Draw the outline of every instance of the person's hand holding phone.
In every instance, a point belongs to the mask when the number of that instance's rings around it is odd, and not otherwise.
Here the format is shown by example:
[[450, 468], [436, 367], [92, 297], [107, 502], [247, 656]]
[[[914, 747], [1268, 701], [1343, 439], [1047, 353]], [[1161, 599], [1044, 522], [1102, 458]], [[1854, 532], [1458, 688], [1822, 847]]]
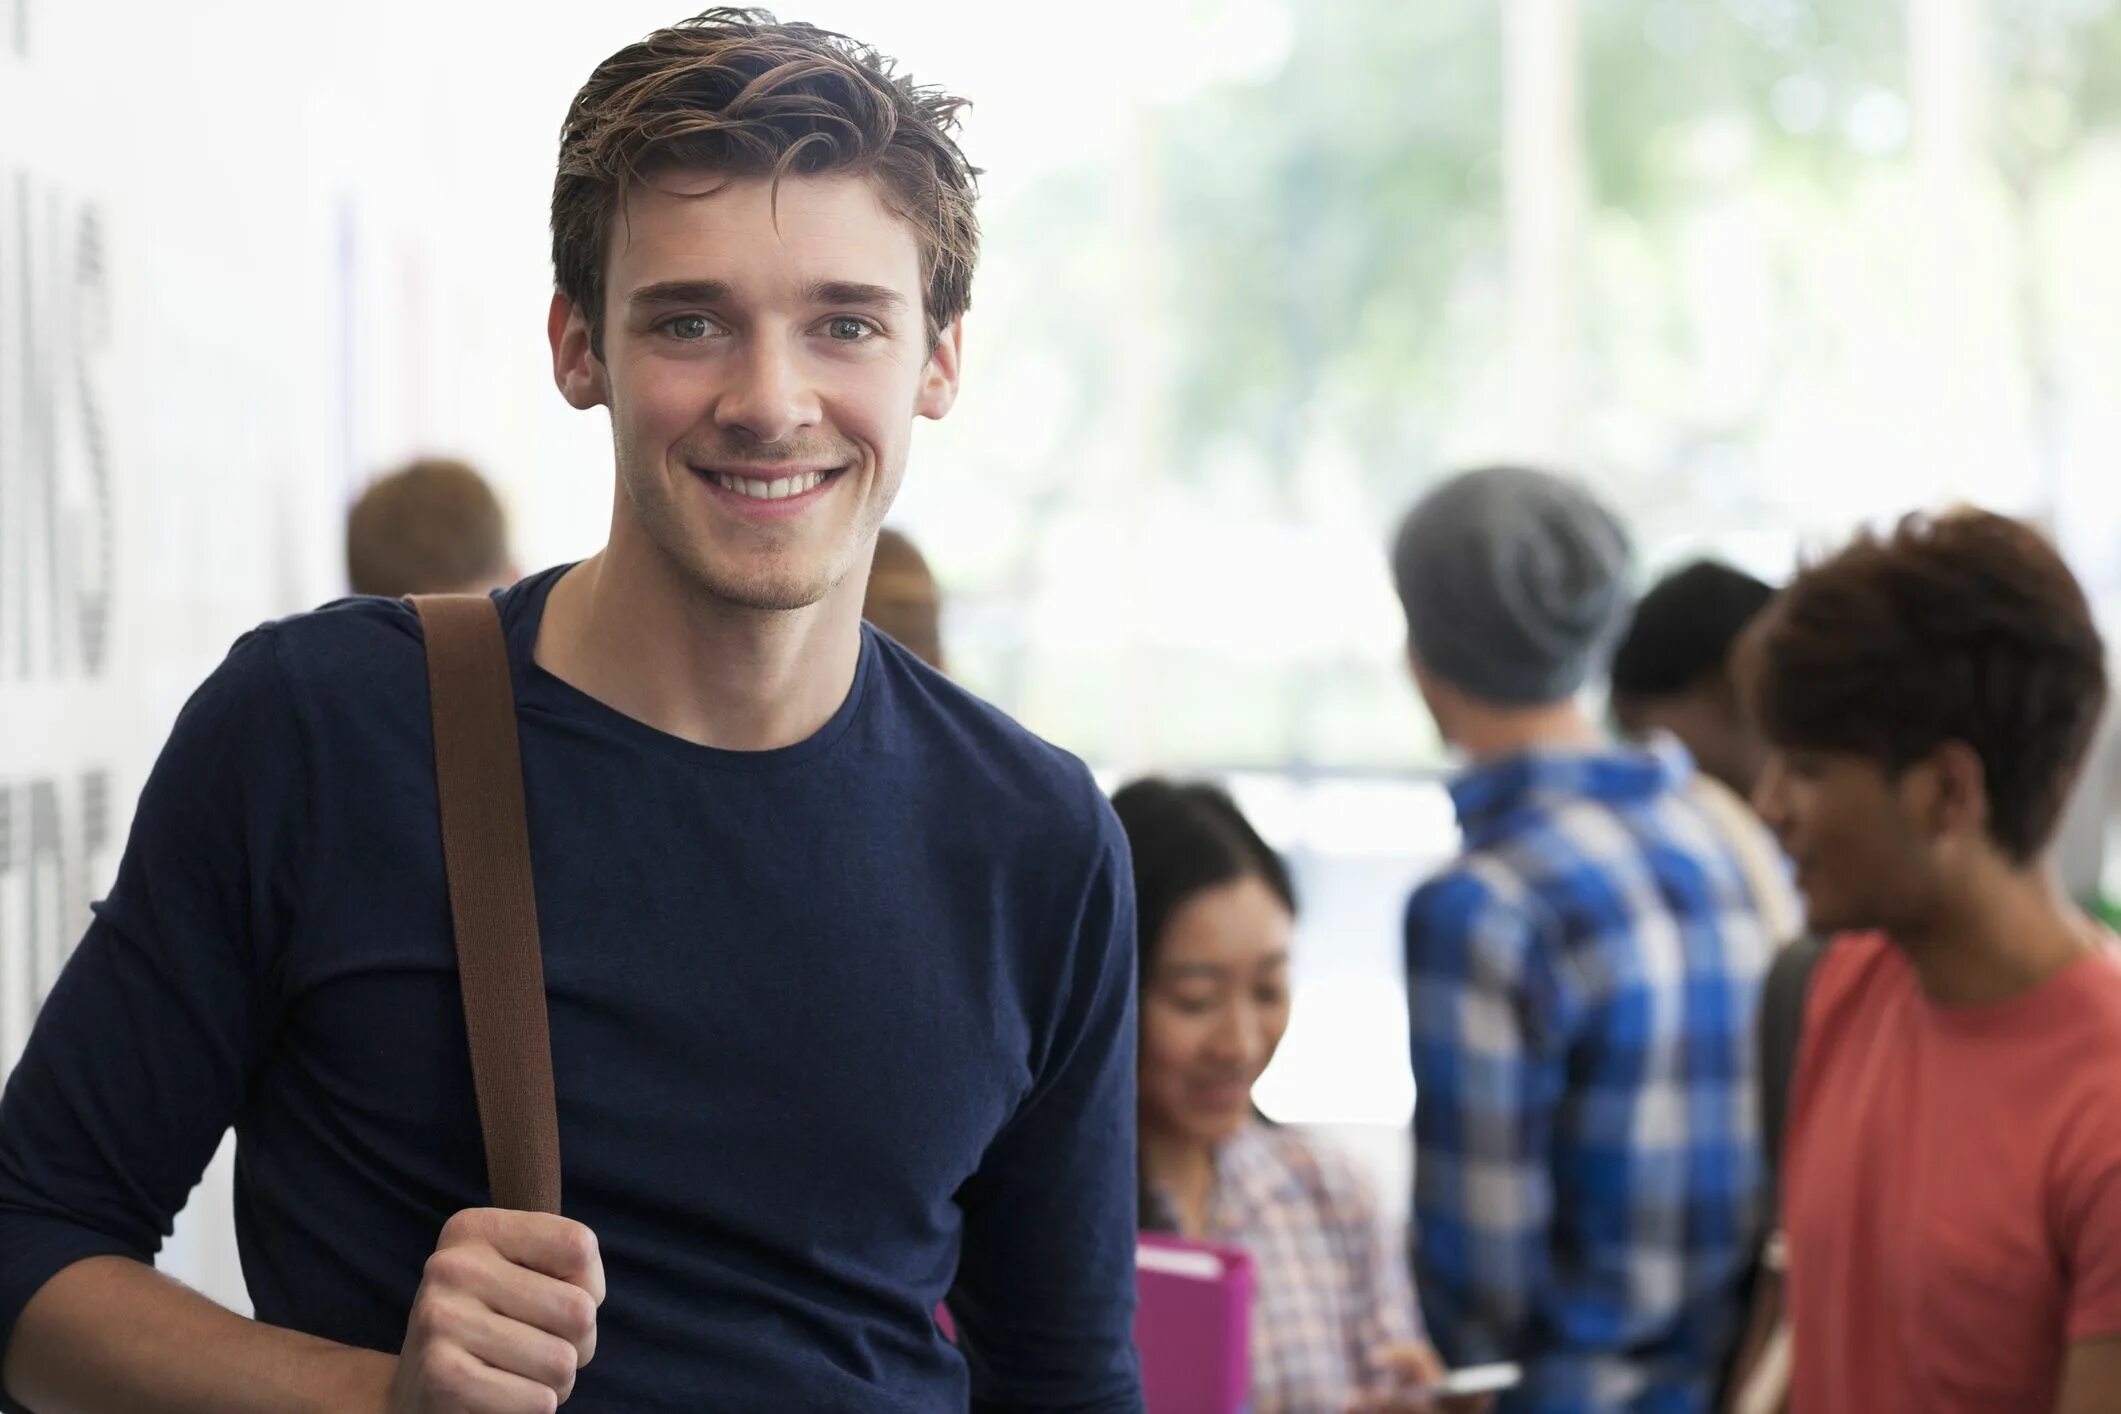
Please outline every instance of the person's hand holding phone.
[[1396, 1343], [1376, 1353], [1376, 1362], [1387, 1374], [1389, 1384], [1358, 1396], [1350, 1403], [1348, 1414], [1486, 1414], [1493, 1406], [1493, 1391], [1511, 1387], [1519, 1379], [1515, 1366], [1485, 1366], [1454, 1373], [1449, 1371], [1433, 1347], [1422, 1341]]

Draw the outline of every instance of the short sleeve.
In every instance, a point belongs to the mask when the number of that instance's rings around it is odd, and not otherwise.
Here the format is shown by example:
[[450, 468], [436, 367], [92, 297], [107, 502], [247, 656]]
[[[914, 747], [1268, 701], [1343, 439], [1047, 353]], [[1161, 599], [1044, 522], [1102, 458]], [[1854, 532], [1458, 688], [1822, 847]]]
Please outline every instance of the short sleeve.
[[2071, 1193], [2064, 1216], [2065, 1267], [2068, 1273], [2067, 1332], [2070, 1341], [2121, 1335], [2121, 1121], [2113, 1121], [2099, 1127], [2107, 1140], [2104, 1165], [2093, 1170]]

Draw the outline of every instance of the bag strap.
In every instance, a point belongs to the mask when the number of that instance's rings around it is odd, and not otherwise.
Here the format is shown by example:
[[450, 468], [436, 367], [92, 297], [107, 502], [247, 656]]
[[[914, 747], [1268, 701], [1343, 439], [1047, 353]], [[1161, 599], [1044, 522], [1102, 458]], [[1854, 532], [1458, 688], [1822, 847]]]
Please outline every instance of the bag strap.
[[412, 595], [425, 636], [444, 860], [472, 1069], [492, 1202], [497, 1207], [559, 1213], [560, 1166], [555, 1095], [514, 698], [505, 639], [493, 600], [479, 595]]
[[1810, 982], [1829, 940], [1808, 934], [1782, 948], [1774, 958], [1763, 984], [1759, 1018], [1760, 1102], [1763, 1144], [1772, 1185], [1779, 1191], [1784, 1135], [1802, 1039], [1803, 1023]]

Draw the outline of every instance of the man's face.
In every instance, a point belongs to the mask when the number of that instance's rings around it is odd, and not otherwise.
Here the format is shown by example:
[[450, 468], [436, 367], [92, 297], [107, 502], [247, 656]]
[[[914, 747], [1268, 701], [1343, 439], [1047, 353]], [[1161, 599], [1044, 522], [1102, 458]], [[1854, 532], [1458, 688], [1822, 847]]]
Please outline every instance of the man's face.
[[552, 331], [558, 380], [572, 403], [610, 407], [620, 488], [613, 544], [639, 535], [714, 599], [757, 610], [792, 610], [820, 601], [862, 563], [903, 479], [914, 416], [944, 416], [956, 394], [959, 329], [954, 324], [932, 351], [925, 333], [919, 251], [915, 231], [885, 209], [871, 183], [859, 177], [784, 177], [776, 196], [767, 180], [672, 172], [633, 190], [613, 224], [601, 362], [589, 353], [581, 313], [556, 296]]
[[1794, 749], [1771, 750], [1755, 791], [1754, 806], [1777, 835], [1793, 863], [1811, 928], [1818, 933], [1906, 928], [1920, 922], [1938, 902], [1939, 843], [1926, 823], [1935, 784], [1926, 765], [1890, 777], [1877, 761], [1857, 754]]
[[1684, 692], [1661, 697], [1615, 697], [1612, 704], [1615, 718], [1628, 737], [1641, 740], [1660, 732], [1671, 734], [1683, 744], [1700, 769], [1745, 797], [1755, 789], [1765, 752], [1764, 744], [1741, 709], [1734, 692], [1717, 681]]

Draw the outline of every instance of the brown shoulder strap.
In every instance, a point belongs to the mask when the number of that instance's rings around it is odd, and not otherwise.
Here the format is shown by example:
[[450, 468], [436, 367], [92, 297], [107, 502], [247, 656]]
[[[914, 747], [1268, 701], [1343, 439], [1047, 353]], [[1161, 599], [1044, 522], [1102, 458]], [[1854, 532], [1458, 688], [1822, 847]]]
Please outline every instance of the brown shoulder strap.
[[443, 851], [474, 1081], [493, 1205], [504, 1208], [559, 1213], [560, 1169], [555, 1096], [514, 699], [506, 646], [496, 606], [483, 595], [422, 595], [410, 599], [422, 622], [426, 642]]

